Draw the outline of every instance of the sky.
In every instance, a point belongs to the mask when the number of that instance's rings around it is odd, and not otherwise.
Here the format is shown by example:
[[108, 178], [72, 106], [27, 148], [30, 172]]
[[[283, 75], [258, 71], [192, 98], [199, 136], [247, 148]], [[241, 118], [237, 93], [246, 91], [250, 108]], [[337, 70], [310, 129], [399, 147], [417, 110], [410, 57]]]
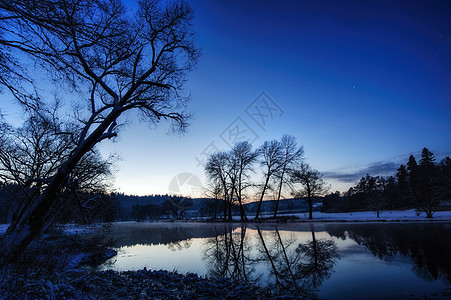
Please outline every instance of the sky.
[[425, 146], [440, 158], [451, 154], [451, 20], [451, 1], [312, 1], [225, 1], [191, 0], [195, 14], [194, 27], [197, 33], [197, 42], [202, 51], [197, 69], [188, 75], [185, 90], [192, 98], [188, 106], [193, 115], [188, 132], [183, 135], [167, 135], [169, 124], [161, 123], [155, 128], [131, 118], [114, 143], [106, 141], [99, 147], [104, 154], [115, 153], [122, 158], [116, 165], [114, 185], [115, 191], [138, 195], [175, 193], [181, 184], [184, 191], [192, 191], [206, 181], [202, 163], [212, 150], [228, 150], [237, 139], [248, 139], [256, 148], [266, 140], [279, 139], [285, 134], [293, 135], [304, 148], [306, 162], [323, 173], [332, 190], [345, 191], [367, 172], [373, 175], [393, 175], [400, 163], [405, 163], [410, 154], [418, 155]]

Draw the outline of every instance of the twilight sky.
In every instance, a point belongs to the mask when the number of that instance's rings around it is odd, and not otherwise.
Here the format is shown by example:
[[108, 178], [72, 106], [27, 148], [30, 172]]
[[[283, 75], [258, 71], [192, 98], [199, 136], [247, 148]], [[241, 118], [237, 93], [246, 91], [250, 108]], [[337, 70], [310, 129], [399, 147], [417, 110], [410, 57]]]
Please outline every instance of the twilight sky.
[[204, 182], [205, 177], [201, 161], [205, 159], [204, 154], [213, 149], [228, 149], [237, 137], [250, 139], [256, 148], [265, 140], [281, 138], [284, 133], [294, 135], [299, 145], [304, 145], [306, 161], [325, 174], [326, 180], [332, 184], [332, 190], [346, 190], [367, 172], [373, 175], [389, 175], [412, 154], [417, 155], [426, 146], [440, 158], [451, 153], [451, 1], [387, 1], [383, 0], [367, 1], [237, 1], [191, 0], [196, 16], [194, 25], [198, 34], [198, 43], [203, 52], [197, 70], [189, 74], [186, 89], [193, 97], [188, 109], [195, 114], [188, 133], [182, 136], [166, 134], [168, 124], [161, 124], [156, 128], [149, 128], [146, 124], [130, 118], [128, 127], [123, 129], [115, 143], [107, 142], [100, 147], [104, 153], [117, 152], [123, 159], [118, 162], [115, 183], [116, 191], [139, 195], [174, 192], [174, 185], [170, 182], [181, 173], [192, 173]]

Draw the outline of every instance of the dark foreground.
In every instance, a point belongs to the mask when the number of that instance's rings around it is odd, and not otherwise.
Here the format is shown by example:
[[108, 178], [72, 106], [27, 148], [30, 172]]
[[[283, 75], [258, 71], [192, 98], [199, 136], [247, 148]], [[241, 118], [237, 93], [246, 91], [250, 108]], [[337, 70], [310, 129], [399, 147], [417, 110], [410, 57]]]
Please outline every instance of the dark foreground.
[[88, 272], [73, 269], [60, 274], [56, 272], [47, 278], [37, 278], [36, 274], [11, 274], [2, 280], [0, 294], [0, 299], [266, 299], [274, 297], [268, 292], [256, 287], [246, 285], [226, 279], [212, 280], [201, 278], [194, 274], [183, 275], [166, 271], [150, 271], [146, 270], [119, 272], [114, 271]]

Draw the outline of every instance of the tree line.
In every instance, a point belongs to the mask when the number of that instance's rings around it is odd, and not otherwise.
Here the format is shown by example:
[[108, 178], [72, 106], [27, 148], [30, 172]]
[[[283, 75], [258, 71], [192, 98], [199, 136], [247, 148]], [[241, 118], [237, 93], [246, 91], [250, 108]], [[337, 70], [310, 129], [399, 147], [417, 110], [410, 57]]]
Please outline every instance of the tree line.
[[[254, 151], [250, 142], [244, 141], [237, 142], [229, 151], [219, 151], [211, 154], [206, 161], [205, 170], [207, 177], [207, 195], [216, 200], [215, 218], [222, 209], [223, 220], [232, 220], [232, 207], [236, 204], [240, 209], [240, 219], [244, 221], [248, 220], [244, 207], [245, 203], [257, 199], [257, 207], [254, 219], [262, 218], [261, 211], [263, 200], [270, 199], [275, 201], [273, 217], [277, 217], [280, 198], [289, 195], [298, 198], [305, 198], [309, 205], [309, 218], [312, 219], [313, 200], [327, 191], [328, 187], [319, 172], [311, 168], [303, 159], [304, 147], [298, 146], [294, 137], [290, 135], [284, 135], [280, 141], [276, 140], [266, 141]], [[218, 208], [221, 203], [222, 207]]]
[[396, 175], [387, 177], [367, 175], [363, 177], [341, 197], [339, 192], [333, 193], [328, 195], [324, 198], [322, 210], [326, 212], [353, 211], [361, 211], [369, 209], [376, 211], [377, 217], [382, 209], [405, 209], [414, 208], [425, 213], [427, 218], [432, 218], [434, 214], [439, 208], [441, 204], [451, 199], [451, 159], [446, 157], [437, 163], [434, 154], [425, 147], [421, 154], [421, 158], [418, 163], [415, 157], [411, 154], [406, 164], [401, 164], [397, 170]]

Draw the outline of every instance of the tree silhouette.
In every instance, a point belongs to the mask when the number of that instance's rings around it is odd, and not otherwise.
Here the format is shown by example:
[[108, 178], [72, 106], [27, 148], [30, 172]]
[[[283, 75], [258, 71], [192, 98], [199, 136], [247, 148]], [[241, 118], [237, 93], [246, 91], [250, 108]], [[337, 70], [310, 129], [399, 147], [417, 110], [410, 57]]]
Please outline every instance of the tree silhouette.
[[451, 230], [448, 224], [440, 224], [426, 223], [424, 224], [359, 224], [358, 226], [348, 225], [330, 225], [326, 227], [327, 231], [330, 235], [342, 238], [350, 238], [370, 250], [372, 254], [382, 259], [390, 259], [395, 257], [400, 254], [407, 257], [410, 257], [413, 271], [418, 276], [427, 280], [435, 280], [440, 279], [451, 284], [451, 260], [448, 253], [451, 248], [451, 241], [446, 238], [451, 232]]
[[410, 199], [409, 194], [409, 181], [408, 172], [406, 166], [407, 165], [401, 164], [399, 168], [398, 167], [396, 175], [397, 185], [397, 191], [398, 197], [400, 204], [401, 207], [408, 207], [414, 203], [408, 199]]
[[[172, 120], [175, 129], [182, 130], [186, 127], [188, 115], [182, 110], [187, 98], [181, 93], [187, 72], [195, 66], [199, 53], [194, 43], [192, 25], [193, 10], [186, 2], [159, 3], [159, 1], [140, 1], [136, 12], [127, 11], [121, 1], [115, 0], [100, 1], [88, 0], [77, 1], [59, 0], [39, 1], [0, 1], [0, 39], [2, 68], [18, 65], [24, 70], [28, 67], [42, 69], [49, 72], [54, 84], [58, 89], [62, 85], [78, 97], [74, 101], [73, 120], [79, 123], [81, 128], [69, 135], [76, 140], [76, 145], [70, 156], [64, 159], [61, 166], [43, 187], [38, 198], [26, 208], [20, 218], [13, 221], [13, 230], [9, 230], [1, 245], [3, 256], [13, 260], [18, 258], [34, 237], [47, 228], [49, 222], [58, 214], [60, 205], [57, 195], [67, 182], [69, 175], [86, 154], [102, 141], [116, 136], [119, 124], [119, 117], [130, 111], [140, 112], [153, 124], [163, 119]], [[1, 82], [25, 108], [39, 112], [45, 107], [46, 102], [33, 87], [40, 82], [33, 80], [24, 73], [17, 76], [2, 77]], [[14, 55], [24, 59], [13, 60]], [[15, 84], [22, 79], [23, 84]]]
[[252, 150], [252, 145], [246, 141], [236, 143], [230, 152], [229, 167], [229, 177], [234, 191], [240, 207], [240, 217], [242, 221], [247, 219], [243, 205], [244, 191], [247, 188], [252, 185], [249, 181], [249, 172], [252, 171], [252, 167], [257, 157], [258, 153]]
[[282, 165], [279, 171], [276, 175], [279, 180], [277, 191], [277, 195], [275, 207], [274, 212], [274, 219], [277, 215], [279, 202], [281, 196], [283, 185], [290, 182], [286, 180], [286, 175], [294, 168], [298, 167], [303, 155], [304, 151], [302, 146], [298, 148], [296, 141], [294, 137], [289, 135], [284, 135], [281, 140], [282, 156], [281, 160]]
[[169, 200], [164, 201], [161, 208], [163, 212], [173, 217], [177, 220], [181, 220], [186, 214], [188, 210], [188, 209], [192, 208], [193, 204], [193, 202], [191, 199], [182, 197], [175, 196], [171, 196], [170, 195]]
[[[9, 127], [9, 130], [4, 132], [2, 146], [0, 150], [0, 182], [9, 193], [14, 200], [16, 209], [13, 216], [11, 224], [7, 230], [7, 234], [11, 233], [17, 226], [17, 221], [21, 219], [30, 207], [39, 197], [51, 178], [55, 175], [62, 166], [62, 162], [69, 157], [76, 146], [74, 141], [64, 132], [71, 130], [71, 126], [60, 121], [55, 107], [55, 111], [38, 113], [34, 112], [25, 122], [23, 126], [18, 128]], [[98, 208], [102, 206], [111, 207], [111, 203], [105, 195], [111, 174], [112, 157], [104, 160], [96, 150], [93, 149], [83, 157], [69, 175], [67, 180], [58, 194], [59, 210], [64, 211], [66, 216], [71, 211], [73, 212], [72, 218], [68, 215], [65, 219], [72, 220], [76, 218], [83, 223], [91, 223], [95, 215], [99, 215]], [[50, 226], [55, 219], [51, 219], [47, 222]]]
[[417, 193], [418, 197], [417, 201], [418, 208], [422, 210], [426, 213], [426, 218], [432, 218], [440, 203], [440, 190], [439, 184], [438, 173], [439, 169], [435, 163], [435, 158], [432, 152], [431, 152], [426, 148], [424, 148], [421, 155], [421, 159], [418, 168], [418, 180], [416, 188]]
[[209, 185], [217, 186], [221, 186], [224, 208], [224, 220], [228, 219], [230, 222], [232, 219], [232, 205], [233, 197], [229, 181], [228, 182], [229, 174], [229, 160], [230, 158], [228, 153], [224, 151], [216, 152], [209, 156], [205, 165], [205, 171], [207, 175], [208, 180], [210, 181]]
[[313, 240], [300, 244], [296, 250], [301, 256], [301, 264], [298, 265], [298, 272], [303, 275], [304, 279], [309, 281], [314, 288], [318, 288], [322, 283], [323, 281], [331, 276], [334, 266], [339, 256], [337, 252], [337, 247], [334, 241], [325, 239], [316, 239], [314, 225], [310, 224], [312, 239]]
[[299, 168], [292, 171], [291, 178], [292, 183], [299, 183], [303, 189], [294, 193], [296, 198], [306, 197], [309, 207], [309, 219], [313, 218], [312, 214], [313, 208], [313, 198], [321, 195], [328, 191], [329, 188], [327, 184], [323, 179], [319, 171], [311, 168], [308, 164], [302, 163]]
[[202, 258], [207, 261], [208, 271], [209, 276], [218, 278], [229, 277], [233, 279], [247, 283], [255, 283], [261, 278], [256, 272], [255, 265], [258, 261], [254, 258], [252, 258], [252, 245], [250, 241], [246, 236], [247, 225], [241, 225], [239, 234], [234, 234], [232, 228], [227, 226], [225, 228], [226, 230], [222, 233], [217, 231], [217, 227], [214, 228], [216, 232], [215, 236], [206, 240]]
[[283, 153], [282, 146], [280, 142], [276, 140], [272, 140], [270, 141], [265, 141], [261, 147], [257, 150], [259, 154], [260, 158], [260, 164], [263, 170], [264, 182], [262, 186], [258, 203], [255, 219], [258, 219], [260, 216], [261, 206], [266, 193], [270, 186], [270, 181], [279, 171], [282, 166], [283, 160]]

